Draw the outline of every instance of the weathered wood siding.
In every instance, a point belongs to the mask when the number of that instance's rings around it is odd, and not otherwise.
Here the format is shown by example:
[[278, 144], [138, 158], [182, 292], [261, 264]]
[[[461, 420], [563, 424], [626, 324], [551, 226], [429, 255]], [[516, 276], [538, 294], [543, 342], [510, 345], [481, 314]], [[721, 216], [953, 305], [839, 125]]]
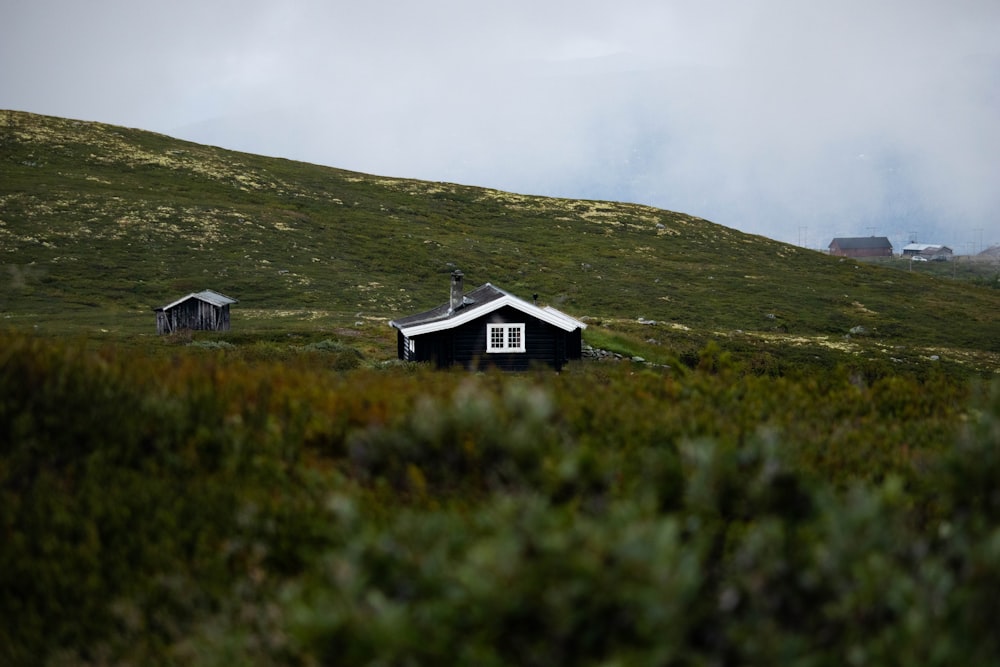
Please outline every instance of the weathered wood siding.
[[892, 257], [892, 248], [854, 248], [842, 249], [835, 246], [830, 249], [831, 256], [838, 256], [852, 258], [879, 257]]
[[[467, 368], [482, 369], [493, 367], [506, 370], [521, 371], [540, 365], [547, 365], [559, 370], [568, 360], [581, 358], [582, 348], [582, 336], [579, 329], [569, 332], [532, 317], [512, 307], [505, 307], [453, 329], [414, 336], [415, 348], [411, 353], [405, 337], [399, 334], [397, 344], [400, 358], [416, 361], [430, 361], [443, 368], [458, 364]], [[489, 323], [523, 323], [525, 327], [525, 353], [487, 353], [486, 338]]]
[[226, 331], [230, 330], [230, 305], [218, 306], [192, 297], [168, 309], [156, 310], [157, 334], [167, 334], [186, 329], [193, 330], [203, 330]]

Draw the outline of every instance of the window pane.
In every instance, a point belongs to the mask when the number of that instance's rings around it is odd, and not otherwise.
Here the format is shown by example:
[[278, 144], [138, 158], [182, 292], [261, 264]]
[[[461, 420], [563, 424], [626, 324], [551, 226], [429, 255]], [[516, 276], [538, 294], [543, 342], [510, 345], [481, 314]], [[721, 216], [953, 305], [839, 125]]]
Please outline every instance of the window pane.
[[517, 326], [508, 327], [508, 336], [507, 347], [515, 349], [519, 349], [521, 346], [521, 328]]

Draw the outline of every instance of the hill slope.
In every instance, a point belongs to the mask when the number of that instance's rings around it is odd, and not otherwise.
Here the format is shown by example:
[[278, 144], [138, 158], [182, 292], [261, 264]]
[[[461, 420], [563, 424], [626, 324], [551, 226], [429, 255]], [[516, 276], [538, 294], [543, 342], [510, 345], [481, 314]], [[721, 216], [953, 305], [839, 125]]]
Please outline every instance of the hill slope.
[[575, 315], [612, 321], [645, 318], [712, 335], [739, 332], [840, 340], [857, 326], [887, 344], [1000, 352], [1000, 292], [839, 259], [727, 228], [689, 215], [630, 204], [522, 196], [483, 188], [375, 176], [188, 143], [146, 131], [0, 110], [0, 274], [4, 280], [0, 309], [14, 323], [111, 322], [134, 332], [152, 329], [151, 309], [190, 291], [211, 288], [240, 299], [234, 321], [285, 315], [332, 324], [395, 317], [436, 305], [446, 297], [448, 271], [461, 267], [470, 286], [489, 281], [526, 297], [532, 294]]

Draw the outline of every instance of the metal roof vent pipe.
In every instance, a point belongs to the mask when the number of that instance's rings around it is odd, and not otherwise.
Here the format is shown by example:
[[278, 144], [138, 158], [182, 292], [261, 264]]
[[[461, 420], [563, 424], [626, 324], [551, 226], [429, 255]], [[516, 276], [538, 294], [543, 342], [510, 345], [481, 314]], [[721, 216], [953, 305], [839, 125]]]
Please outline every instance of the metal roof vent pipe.
[[450, 301], [449, 308], [449, 312], [453, 312], [459, 309], [463, 304], [463, 282], [464, 274], [459, 270], [454, 270], [451, 275]]

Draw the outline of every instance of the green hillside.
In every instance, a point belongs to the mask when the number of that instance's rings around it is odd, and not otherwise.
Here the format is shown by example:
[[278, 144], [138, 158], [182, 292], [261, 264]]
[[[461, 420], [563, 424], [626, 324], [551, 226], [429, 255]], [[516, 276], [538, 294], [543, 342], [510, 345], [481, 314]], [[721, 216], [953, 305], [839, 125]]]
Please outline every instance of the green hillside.
[[[715, 338], [739, 348], [804, 346], [827, 350], [861, 343], [967, 360], [981, 367], [996, 367], [1000, 344], [1000, 292], [985, 287], [839, 259], [738, 231], [689, 215], [630, 204], [523, 196], [482, 188], [369, 175], [188, 143], [145, 131], [2, 110], [0, 122], [0, 271], [5, 283], [0, 304], [7, 321], [48, 331], [132, 336], [153, 331], [152, 308], [195, 290], [210, 288], [240, 299], [233, 316], [235, 331], [358, 329], [390, 355], [391, 333], [383, 321], [439, 304], [446, 296], [448, 272], [461, 267], [471, 285], [489, 282], [604, 324], [590, 333], [600, 343], [620, 333], [642, 344], [694, 349]], [[639, 317], [659, 325], [636, 325]]]

